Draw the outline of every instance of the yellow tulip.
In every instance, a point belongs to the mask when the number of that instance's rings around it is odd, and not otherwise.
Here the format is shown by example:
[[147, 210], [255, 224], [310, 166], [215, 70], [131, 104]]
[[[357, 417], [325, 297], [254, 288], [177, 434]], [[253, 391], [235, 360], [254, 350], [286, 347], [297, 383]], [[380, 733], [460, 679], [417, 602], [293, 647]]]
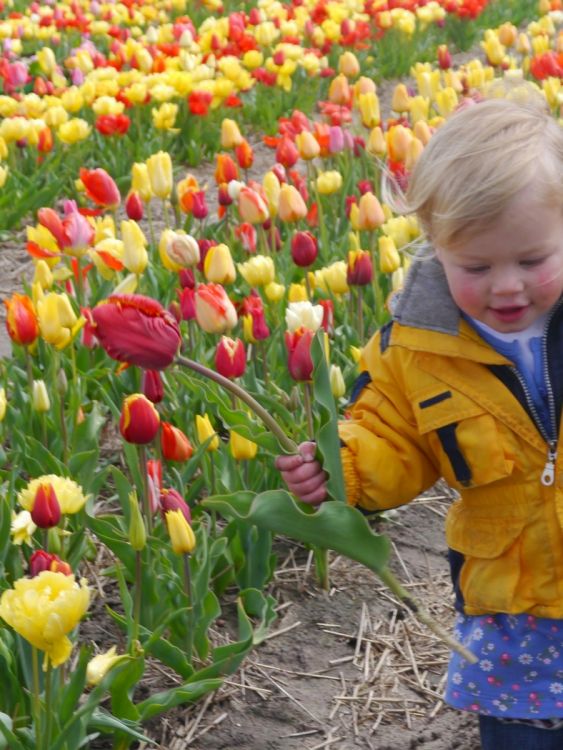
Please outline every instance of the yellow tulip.
[[297, 134], [295, 138], [295, 144], [299, 152], [300, 156], [303, 160], [311, 160], [320, 155], [320, 145], [318, 141], [310, 131], [304, 130], [302, 132]]
[[381, 236], [378, 241], [379, 259], [379, 268], [382, 273], [392, 273], [400, 267], [400, 256], [393, 240], [391, 237]]
[[139, 552], [143, 550], [146, 544], [147, 535], [143, 517], [140, 510], [136, 492], [134, 491], [128, 495], [129, 505], [129, 530], [128, 528], [129, 541], [133, 550]]
[[235, 460], [250, 460], [256, 457], [258, 447], [256, 443], [231, 430], [229, 445], [231, 454]]
[[202, 443], [206, 442], [210, 437], [211, 439], [206, 449], [209, 451], [216, 451], [219, 447], [219, 438], [216, 432], [212, 426], [208, 414], [202, 415], [196, 415], [195, 419], [196, 421], [196, 429], [198, 437], [198, 441]]
[[338, 192], [342, 186], [342, 175], [336, 170], [323, 171], [317, 178], [316, 183], [318, 192], [322, 195], [332, 194]]
[[257, 255], [252, 257], [244, 263], [238, 264], [238, 270], [249, 286], [265, 286], [274, 281], [275, 275], [275, 266], [272, 258], [261, 255]]
[[172, 547], [175, 554], [190, 554], [194, 551], [196, 544], [196, 539], [193, 530], [181, 510], [170, 510], [165, 512], [165, 519]]
[[220, 137], [221, 147], [225, 149], [232, 149], [241, 144], [243, 139], [238, 126], [234, 120], [228, 118], [224, 118], [221, 125], [221, 133]]
[[60, 125], [57, 131], [58, 138], [65, 144], [71, 145], [84, 140], [90, 135], [91, 129], [87, 121], [79, 118], [74, 118]]
[[13, 588], [5, 590], [0, 599], [0, 617], [21, 636], [32, 645], [45, 653], [44, 670], [51, 663], [53, 667], [57, 667], [69, 658], [72, 650], [72, 644], [66, 634], [72, 632], [88, 609], [90, 598], [90, 591], [85, 580], [80, 583], [76, 582], [73, 577], [59, 572], [43, 571], [37, 576], [30, 578], [22, 578], [16, 581]]
[[361, 119], [363, 125], [368, 128], [373, 128], [381, 122], [379, 97], [373, 92], [369, 92], [364, 94], [360, 94], [358, 98], [358, 107], [360, 111]]
[[135, 220], [124, 220], [121, 224], [121, 232], [123, 244], [123, 263], [126, 269], [131, 272], [137, 274], [142, 274], [148, 263], [148, 255], [146, 247], [147, 239]]
[[267, 299], [271, 302], [277, 302], [284, 298], [283, 297], [285, 293], [285, 287], [281, 284], [272, 281], [264, 286], [264, 292]]
[[6, 167], [1, 167], [0, 165], [0, 190], [5, 184], [9, 173], [9, 169]]
[[164, 103], [158, 108], [153, 108], [151, 112], [154, 126], [158, 129], [163, 130], [173, 130], [178, 112], [178, 105], [171, 103]]
[[161, 199], [164, 200], [170, 197], [173, 185], [173, 175], [171, 158], [169, 153], [160, 150], [158, 153], [151, 156], [146, 160], [146, 164], [152, 193]]
[[31, 513], [27, 510], [23, 510], [16, 514], [12, 512], [12, 518], [10, 532], [13, 545], [20, 546], [24, 544], [30, 546], [33, 544], [32, 537], [37, 528], [31, 517]]
[[269, 211], [271, 216], [276, 216], [279, 202], [279, 198], [281, 186], [279, 181], [274, 172], [268, 171], [263, 178], [262, 185], [268, 204]]
[[417, 138], [414, 136], [409, 145], [405, 161], [405, 166], [408, 171], [411, 171], [414, 167], [424, 148], [423, 143]]
[[342, 398], [346, 392], [346, 388], [342, 372], [339, 366], [332, 364], [329, 371], [329, 378], [331, 391], [335, 399]]
[[391, 109], [396, 112], [401, 113], [407, 112], [409, 109], [409, 101], [410, 99], [407, 88], [405, 84], [400, 83], [396, 85], [393, 93], [391, 105]]
[[291, 283], [288, 290], [288, 302], [292, 302], [307, 301], [308, 297], [307, 290], [304, 283]]
[[349, 78], [354, 78], [360, 73], [360, 66], [357, 58], [351, 51], [347, 51], [340, 55], [338, 62], [338, 72]]
[[49, 411], [51, 406], [49, 397], [45, 382], [44, 380], [39, 379], [37, 380], [33, 380], [31, 401], [33, 410], [39, 413], [44, 413]]
[[74, 336], [83, 325], [75, 314], [69, 299], [65, 293], [59, 294], [52, 292], [37, 300], [37, 312], [41, 334], [45, 341], [60, 349], [68, 345]]
[[213, 283], [224, 284], [233, 283], [236, 278], [236, 271], [230, 250], [226, 244], [220, 243], [209, 248], [204, 261], [204, 273], [206, 280]]
[[427, 120], [429, 111], [430, 101], [425, 97], [420, 95], [411, 98], [409, 104], [409, 110], [411, 121], [414, 124], [421, 120]]
[[343, 294], [349, 292], [349, 287], [347, 281], [347, 263], [344, 261], [338, 261], [326, 267], [315, 272], [315, 280], [319, 287], [325, 291], [335, 294]]
[[132, 179], [131, 190], [138, 192], [142, 200], [147, 204], [153, 196], [152, 188], [148, 170], [147, 164], [143, 163], [134, 163], [132, 166]]
[[7, 404], [6, 392], [3, 386], [0, 390], [0, 422], [4, 420], [6, 414]]
[[170, 229], [165, 229], [162, 233], [159, 243], [159, 254], [164, 267], [169, 270], [177, 272], [184, 268], [196, 266], [200, 259], [200, 252], [198, 243], [193, 237], [182, 230], [175, 231]]
[[366, 146], [368, 153], [374, 156], [382, 156], [386, 153], [387, 147], [385, 138], [380, 127], [376, 125], [370, 132]]
[[77, 113], [84, 105], [84, 98], [80, 90], [77, 87], [73, 86], [63, 92], [61, 96], [61, 104], [68, 113]]
[[86, 676], [87, 684], [91, 687], [97, 686], [113, 666], [127, 658], [127, 655], [120, 655], [116, 653], [116, 646], [112, 646], [109, 650], [93, 657], [88, 663], [86, 671]]

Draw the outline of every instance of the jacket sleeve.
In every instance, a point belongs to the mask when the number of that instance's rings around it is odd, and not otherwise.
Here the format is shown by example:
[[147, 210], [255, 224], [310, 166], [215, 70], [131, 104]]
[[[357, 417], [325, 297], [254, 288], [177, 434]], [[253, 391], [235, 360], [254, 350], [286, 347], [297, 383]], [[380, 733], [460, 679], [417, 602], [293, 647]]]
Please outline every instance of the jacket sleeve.
[[341, 452], [348, 502], [370, 510], [388, 509], [406, 503], [434, 484], [441, 475], [426, 439], [418, 431], [403, 375], [408, 358], [395, 348], [380, 352], [379, 334], [376, 334], [363, 351], [362, 372], [358, 381], [364, 384], [348, 411], [349, 418], [339, 422], [339, 433], [343, 446]]

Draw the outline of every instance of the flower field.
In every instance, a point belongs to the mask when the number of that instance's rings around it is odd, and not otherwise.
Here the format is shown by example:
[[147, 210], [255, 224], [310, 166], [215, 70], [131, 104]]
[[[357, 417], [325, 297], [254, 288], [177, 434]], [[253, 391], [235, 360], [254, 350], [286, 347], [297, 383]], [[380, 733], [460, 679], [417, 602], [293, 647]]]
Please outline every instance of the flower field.
[[[408, 595], [389, 570], [391, 544], [345, 497], [336, 427], [356, 378], [362, 343], [389, 318], [385, 300], [401, 285], [421, 233], [414, 216], [400, 214], [398, 192], [408, 184], [409, 174], [431, 136], [458, 106], [473, 106], [497, 79], [504, 94], [529, 80], [543, 93], [556, 119], [563, 103], [563, 12], [559, 0], [264, 0], [154, 0], [34, 2], [0, 0], [0, 237], [23, 243], [34, 269], [4, 301], [13, 356], [2, 358], [0, 392], [0, 538], [0, 750], [156, 747], [148, 728], [181, 706], [208, 699], [270, 633], [279, 609], [269, 586], [276, 570], [275, 539], [295, 539], [308, 551], [319, 589], [330, 589], [329, 549], [370, 569], [403, 601]], [[273, 458], [314, 437], [329, 475], [331, 500], [312, 512], [282, 489]], [[95, 611], [109, 637], [101, 648], [83, 638], [80, 625]], [[163, 690], [135, 689], [154, 668], [172, 676]], [[115, 605], [95, 606], [101, 579], [115, 594]], [[227, 618], [230, 637], [217, 641], [215, 627]], [[447, 639], [421, 607], [421, 621]]]

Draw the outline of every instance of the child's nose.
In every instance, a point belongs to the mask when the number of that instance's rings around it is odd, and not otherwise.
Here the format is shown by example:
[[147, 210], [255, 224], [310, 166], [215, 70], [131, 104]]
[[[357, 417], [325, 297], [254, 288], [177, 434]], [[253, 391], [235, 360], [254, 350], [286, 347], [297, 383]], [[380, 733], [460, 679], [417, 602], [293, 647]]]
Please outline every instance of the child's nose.
[[524, 287], [522, 276], [519, 269], [502, 269], [496, 274], [493, 280], [492, 289], [493, 293], [504, 295], [513, 294], [522, 291]]

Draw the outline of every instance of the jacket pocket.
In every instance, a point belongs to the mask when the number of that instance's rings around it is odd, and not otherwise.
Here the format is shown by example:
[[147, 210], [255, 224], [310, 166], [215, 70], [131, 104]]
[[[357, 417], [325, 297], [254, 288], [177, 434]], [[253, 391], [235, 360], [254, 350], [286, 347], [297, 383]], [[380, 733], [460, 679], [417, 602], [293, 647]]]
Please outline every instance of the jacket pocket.
[[457, 488], [474, 487], [487, 484], [509, 476], [512, 472], [514, 463], [507, 455], [508, 447], [504, 442], [499, 426], [494, 417], [477, 404], [461, 394], [444, 388], [443, 390], [423, 395], [416, 400], [414, 412], [420, 434], [427, 436], [431, 449], [437, 459], [442, 475], [450, 485]]
[[449, 547], [463, 555], [463, 561], [458, 582], [464, 601], [464, 607], [467, 614], [477, 614], [485, 612], [513, 612], [521, 610], [521, 604], [518, 600], [518, 592], [521, 575], [521, 562], [522, 558], [521, 541], [527, 519], [521, 516], [516, 518], [504, 517], [500, 518], [478, 517], [464, 507], [463, 501], [457, 501], [450, 509], [446, 521], [446, 538]]

